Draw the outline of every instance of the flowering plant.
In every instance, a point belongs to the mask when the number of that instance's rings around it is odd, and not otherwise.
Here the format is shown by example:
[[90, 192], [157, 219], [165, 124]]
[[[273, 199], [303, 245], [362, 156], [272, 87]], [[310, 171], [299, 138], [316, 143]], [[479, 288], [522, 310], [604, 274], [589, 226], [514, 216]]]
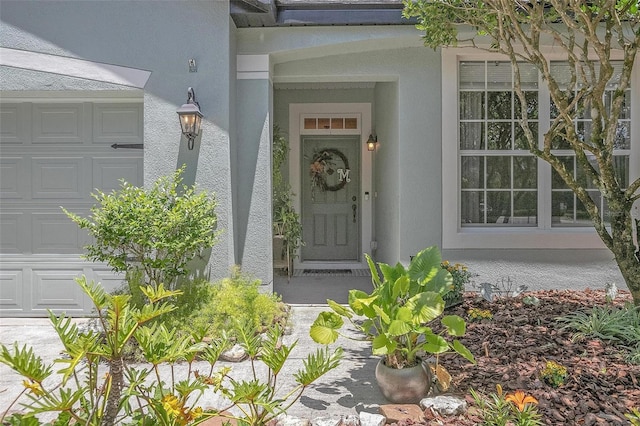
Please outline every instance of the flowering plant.
[[559, 387], [564, 383], [567, 376], [567, 368], [560, 364], [554, 361], [547, 361], [545, 367], [541, 372], [540, 375], [544, 382], [555, 388]]
[[447, 270], [451, 275], [453, 279], [453, 287], [448, 293], [443, 296], [446, 306], [447, 307], [460, 303], [462, 300], [462, 295], [465, 290], [466, 284], [470, 283], [471, 279], [477, 275], [470, 272], [465, 264], [459, 263], [451, 264], [447, 259], [441, 263], [441, 268]]
[[488, 397], [471, 389], [470, 391], [475, 403], [478, 407], [482, 414], [483, 420], [483, 425], [503, 425], [526, 426], [537, 426], [543, 424], [537, 408], [538, 400], [532, 396], [524, 393], [524, 391], [519, 390], [513, 393], [504, 394], [501, 385], [497, 383], [495, 392]]

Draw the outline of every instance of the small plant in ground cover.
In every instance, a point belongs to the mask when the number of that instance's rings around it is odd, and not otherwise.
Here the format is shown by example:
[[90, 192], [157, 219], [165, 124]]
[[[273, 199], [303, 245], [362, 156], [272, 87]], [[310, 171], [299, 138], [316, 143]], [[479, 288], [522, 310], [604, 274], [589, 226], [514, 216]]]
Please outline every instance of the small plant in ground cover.
[[470, 272], [465, 264], [459, 263], [451, 264], [447, 259], [441, 263], [441, 268], [446, 269], [451, 275], [453, 279], [453, 285], [450, 291], [443, 296], [443, 299], [447, 307], [462, 301], [462, 295], [464, 292], [467, 284], [471, 282], [471, 278], [478, 275]]
[[572, 337], [576, 341], [586, 338], [597, 338], [602, 340], [615, 341], [631, 344], [640, 342], [640, 308], [634, 306], [630, 304], [626, 304], [623, 308], [615, 307], [609, 305], [605, 306], [595, 306], [589, 311], [574, 312], [556, 319], [561, 325], [563, 329], [569, 328], [576, 331]]
[[[159, 323], [147, 325], [150, 320], [173, 310], [173, 306], [163, 300], [176, 296], [176, 292], [148, 286], [142, 290], [149, 301], [141, 308], [131, 306], [129, 295], [109, 295], [98, 285], [87, 283], [85, 277], [76, 280], [95, 305], [104, 334], [90, 330], [82, 332], [67, 317], [50, 315], [50, 319], [64, 346], [63, 356], [53, 361], [64, 366], [59, 372], [62, 376], [62, 383], [51, 387], [44, 382], [52, 375], [53, 364], [47, 365], [27, 347], [20, 348], [15, 344], [13, 350], [1, 345], [0, 361], [24, 377], [24, 389], [12, 406], [23, 396], [29, 401], [22, 404], [22, 413], [5, 418], [10, 405], [0, 419], [1, 424], [39, 425], [36, 415], [48, 412], [59, 413], [53, 425], [79, 424], [95, 426], [101, 425], [195, 425], [215, 415], [220, 414], [219, 410], [204, 411], [197, 402], [208, 387], [222, 392], [247, 415], [240, 417], [242, 423], [256, 425], [267, 421], [285, 410], [298, 399], [309, 385], [339, 364], [341, 349], [330, 352], [326, 348], [310, 354], [294, 376], [298, 385], [286, 395], [276, 395], [277, 378], [296, 343], [289, 345], [280, 342], [281, 330], [277, 325], [268, 328], [266, 340], [261, 339], [258, 331], [250, 323], [239, 327], [236, 335], [251, 357], [252, 367], [258, 360], [268, 367], [267, 378], [258, 377], [255, 367], [253, 380], [234, 380], [228, 368], [213, 372], [219, 356], [230, 343], [225, 337], [203, 343], [203, 334], [193, 334], [188, 338], [177, 338], [176, 330]], [[123, 348], [129, 340], [136, 340], [147, 363], [134, 366], [126, 363], [122, 356]], [[180, 379], [173, 367], [177, 361], [186, 361], [187, 372]], [[197, 359], [206, 361], [209, 372], [194, 371], [192, 363]], [[160, 373], [160, 365], [169, 365], [169, 374], [163, 378]], [[106, 363], [108, 371], [106, 375], [102, 366]]]
[[559, 387], [563, 385], [567, 377], [568, 373], [567, 368], [560, 364], [554, 361], [547, 361], [544, 369], [540, 372], [540, 376], [543, 381], [551, 386], [555, 388]]
[[508, 425], [519, 426], [535, 426], [543, 424], [541, 417], [537, 410], [538, 401], [534, 397], [519, 390], [513, 393], [504, 395], [501, 385], [497, 384], [495, 393], [490, 394], [488, 397], [472, 389], [470, 391], [472, 397], [482, 416], [484, 426], [504, 426]]
[[490, 310], [485, 310], [477, 308], [472, 308], [467, 311], [467, 312], [469, 319], [469, 321], [476, 321], [489, 320], [493, 319], [493, 315]]
[[630, 413], [626, 413], [625, 416], [631, 423], [632, 426], [640, 426], [640, 410], [636, 408], [632, 408]]
[[187, 273], [187, 263], [204, 250], [215, 245], [217, 217], [215, 213], [216, 202], [214, 197], [205, 192], [196, 192], [195, 187], [181, 186], [183, 167], [170, 176], [160, 178], [148, 189], [133, 186], [123, 181], [120, 190], [109, 193], [98, 192], [92, 195], [98, 204], [91, 208], [91, 216], [84, 218], [62, 209], [80, 228], [88, 231], [94, 242], [86, 247], [86, 258], [93, 261], [107, 262], [114, 271], [123, 272], [139, 269], [143, 271], [145, 282], [154, 286], [162, 284], [173, 290], [176, 277]]
[[200, 306], [196, 307], [191, 304], [186, 305], [194, 308], [190, 310], [178, 308], [178, 315], [173, 315], [167, 320], [170, 325], [182, 330], [202, 329], [210, 337], [218, 337], [223, 330], [232, 331], [234, 327], [234, 320], [248, 321], [257, 329], [264, 330], [272, 324], [277, 323], [284, 327], [287, 316], [287, 306], [274, 294], [260, 293], [260, 281], [243, 272], [236, 266], [231, 272], [231, 276], [213, 284], [208, 284], [202, 289], [194, 288], [194, 294], [202, 298]]

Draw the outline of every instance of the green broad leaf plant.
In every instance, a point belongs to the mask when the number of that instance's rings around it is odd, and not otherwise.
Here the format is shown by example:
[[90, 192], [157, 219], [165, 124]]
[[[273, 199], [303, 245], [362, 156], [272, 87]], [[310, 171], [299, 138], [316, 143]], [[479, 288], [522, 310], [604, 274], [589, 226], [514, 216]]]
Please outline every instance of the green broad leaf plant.
[[[232, 343], [226, 334], [212, 340], [205, 338], [206, 333], [196, 330], [188, 336], [178, 336], [175, 329], [153, 320], [175, 309], [170, 301], [181, 292], [167, 290], [161, 285], [141, 288], [148, 300], [141, 308], [131, 304], [131, 295], [110, 295], [100, 286], [81, 277], [76, 280], [95, 305], [100, 330], [82, 329], [65, 314], [57, 317], [50, 312], [50, 320], [64, 347], [59, 357], [48, 365], [26, 345], [0, 346], [0, 361], [22, 376], [24, 389], [0, 416], [0, 424], [19, 425], [41, 425], [40, 415], [56, 416], [48, 425], [88, 425], [92, 426], [133, 425], [160, 425], [169, 426], [196, 425], [216, 416], [235, 418], [239, 424], [263, 425], [288, 409], [310, 384], [338, 365], [343, 351], [339, 348], [333, 351], [323, 348], [311, 353], [294, 375], [295, 385], [289, 390], [283, 389], [277, 381], [296, 343], [288, 344], [283, 343], [281, 326], [272, 325], [263, 336], [253, 323], [235, 325], [237, 340], [249, 355], [252, 373], [251, 379], [234, 380], [231, 367], [214, 368], [220, 356]], [[200, 403], [206, 390], [220, 392], [230, 401], [227, 407], [203, 409]], [[125, 346], [131, 341], [139, 346], [146, 362], [130, 364], [124, 356]], [[263, 363], [267, 368], [258, 368], [257, 363]], [[242, 413], [233, 417], [230, 412]]]
[[[441, 267], [441, 258], [439, 250], [435, 245], [418, 253], [411, 261], [407, 269], [400, 263], [393, 267], [381, 262], [377, 263], [382, 276], [379, 276], [376, 266], [370, 256], [366, 256], [372, 276], [373, 290], [369, 295], [362, 290], [350, 289], [347, 307], [332, 300], [326, 300], [332, 311], [320, 312], [309, 331], [313, 340], [319, 343], [328, 344], [335, 342], [339, 336], [352, 338], [340, 332], [346, 320], [368, 340], [371, 341], [373, 354], [383, 356], [386, 366], [397, 369], [414, 366], [420, 362], [420, 354], [433, 354], [437, 357], [446, 353], [458, 354], [475, 364], [473, 354], [457, 339], [466, 333], [466, 322], [458, 315], [443, 315], [445, 304], [443, 297], [454, 286], [450, 272]], [[442, 332], [436, 332], [431, 326], [438, 319], [442, 327]]]

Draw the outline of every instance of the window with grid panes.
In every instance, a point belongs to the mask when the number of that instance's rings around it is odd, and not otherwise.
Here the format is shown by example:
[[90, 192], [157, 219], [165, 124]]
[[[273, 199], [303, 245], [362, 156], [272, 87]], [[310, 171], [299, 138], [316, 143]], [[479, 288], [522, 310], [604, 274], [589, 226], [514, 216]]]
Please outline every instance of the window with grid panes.
[[[459, 62], [459, 114], [460, 198], [460, 217], [462, 226], [536, 226], [538, 222], [537, 160], [528, 150], [528, 145], [519, 123], [521, 110], [513, 88], [513, 77], [510, 63], [497, 61]], [[521, 86], [525, 90], [530, 127], [536, 137], [538, 133], [538, 78], [536, 68], [523, 66], [521, 72]]]
[[[458, 65], [459, 145], [460, 199], [460, 223], [462, 227], [537, 227], [540, 214], [551, 214], [551, 227], [593, 226], [583, 205], [555, 172], [551, 171], [551, 206], [538, 206], [538, 191], [546, 188], [538, 188], [538, 175], [541, 161], [529, 153], [527, 141], [518, 121], [521, 116], [520, 104], [513, 88], [513, 72], [509, 62], [497, 61], [460, 61]], [[552, 103], [545, 117], [541, 117], [538, 74], [533, 66], [522, 64], [521, 69], [521, 86], [526, 95], [529, 127], [537, 140], [541, 122], [550, 123], [557, 115]], [[622, 110], [617, 132], [615, 161], [618, 166], [618, 177], [625, 186], [629, 181], [629, 161], [631, 142], [631, 90], [625, 93], [625, 104]], [[559, 155], [599, 206], [606, 221], [608, 214], [607, 207], [598, 190], [586, 177], [577, 165], [574, 152], [561, 140], [555, 140], [553, 153]], [[579, 135], [588, 141], [591, 126], [590, 109], [583, 105], [577, 107], [577, 117], [574, 124]], [[566, 62], [551, 62], [552, 73], [562, 82], [568, 83], [570, 71]], [[615, 81], [615, 75], [604, 102], [610, 104]]]

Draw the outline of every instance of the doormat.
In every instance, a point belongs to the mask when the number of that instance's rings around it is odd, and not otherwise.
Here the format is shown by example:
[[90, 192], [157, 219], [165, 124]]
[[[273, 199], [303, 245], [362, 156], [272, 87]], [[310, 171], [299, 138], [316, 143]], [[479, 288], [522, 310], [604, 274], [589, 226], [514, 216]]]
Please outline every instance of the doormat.
[[367, 269], [305, 269], [303, 270], [295, 270], [293, 276], [334, 276], [350, 276], [355, 277], [370, 276], [370, 271]]

